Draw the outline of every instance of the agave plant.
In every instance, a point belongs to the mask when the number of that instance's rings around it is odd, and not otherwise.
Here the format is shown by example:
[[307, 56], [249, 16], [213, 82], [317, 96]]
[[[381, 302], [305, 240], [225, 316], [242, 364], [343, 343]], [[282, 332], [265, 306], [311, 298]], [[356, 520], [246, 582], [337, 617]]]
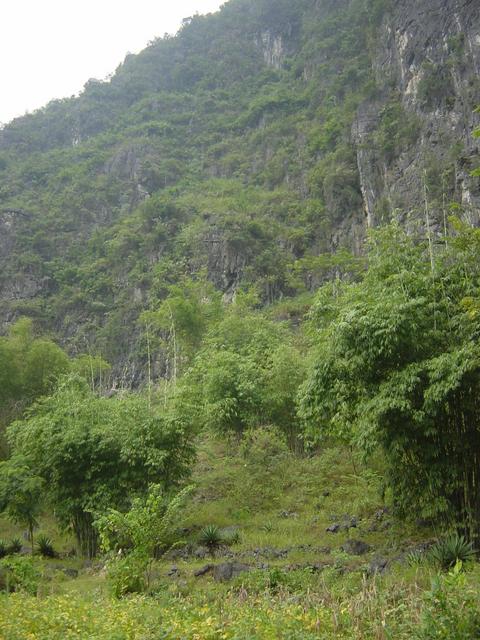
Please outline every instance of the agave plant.
[[23, 546], [22, 542], [20, 538], [13, 538], [10, 543], [8, 547], [8, 553], [12, 554], [16, 554], [21, 552]]
[[429, 555], [431, 561], [443, 569], [449, 569], [455, 566], [458, 561], [465, 562], [475, 559], [475, 551], [471, 543], [466, 540], [463, 535], [453, 534], [437, 542], [432, 548]]
[[215, 525], [209, 525], [204, 527], [200, 533], [198, 541], [201, 545], [205, 546], [210, 552], [213, 555], [216, 550], [224, 543], [224, 538], [220, 529]]
[[37, 538], [37, 547], [40, 554], [44, 557], [51, 558], [55, 557], [56, 554], [54, 550], [53, 545], [50, 538], [44, 534], [40, 534]]

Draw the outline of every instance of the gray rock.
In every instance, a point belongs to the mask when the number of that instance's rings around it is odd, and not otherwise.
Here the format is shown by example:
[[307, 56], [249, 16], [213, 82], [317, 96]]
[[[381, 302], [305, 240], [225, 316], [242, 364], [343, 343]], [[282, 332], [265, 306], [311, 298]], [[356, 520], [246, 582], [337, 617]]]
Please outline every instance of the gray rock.
[[292, 571], [301, 570], [310, 572], [311, 573], [318, 573], [324, 570], [327, 566], [332, 566], [327, 563], [317, 562], [312, 563], [307, 563], [303, 564], [295, 563], [287, 566], [285, 570], [289, 572]]
[[283, 518], [298, 518], [298, 513], [296, 512], [284, 510], [285, 511], [281, 511], [279, 515]]
[[348, 554], [352, 555], [356, 555], [358, 556], [363, 555], [367, 553], [371, 550], [371, 546], [362, 540], [351, 539], [346, 541], [344, 545], [341, 548], [341, 550]]
[[78, 577], [79, 573], [77, 569], [71, 568], [66, 568], [62, 569], [62, 571], [67, 577], [74, 578], [74, 579]]
[[212, 572], [214, 568], [214, 564], [208, 564], [193, 573], [195, 577], [201, 577], [206, 575]]
[[330, 517], [332, 521], [337, 521], [332, 525], [326, 529], [327, 532], [336, 533], [339, 531], [346, 531], [348, 532], [350, 528], [357, 528], [358, 524], [358, 520], [355, 516], [351, 516], [347, 514], [342, 515], [344, 516], [332, 515]]
[[383, 574], [387, 570], [389, 563], [388, 559], [380, 557], [376, 557], [371, 561], [367, 570], [367, 575], [372, 576], [378, 574]]
[[379, 510], [374, 514], [374, 518], [378, 521], [379, 521], [383, 520], [384, 516], [389, 513], [389, 511], [387, 507], [385, 507]]
[[336, 523], [326, 528], [326, 532], [332, 533], [336, 533], [340, 531], [340, 524]]
[[228, 581], [234, 578], [242, 573], [247, 572], [251, 570], [251, 566], [241, 563], [234, 562], [230, 563], [225, 563], [215, 566], [213, 570], [213, 575], [215, 580], [221, 582]]

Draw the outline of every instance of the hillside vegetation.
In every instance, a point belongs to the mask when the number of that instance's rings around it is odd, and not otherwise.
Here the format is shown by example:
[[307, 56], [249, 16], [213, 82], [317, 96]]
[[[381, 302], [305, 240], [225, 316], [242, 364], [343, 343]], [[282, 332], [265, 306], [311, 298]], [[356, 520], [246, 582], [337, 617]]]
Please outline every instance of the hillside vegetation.
[[[159, 39], [137, 56], [128, 56], [108, 82], [90, 81], [81, 96], [55, 103], [0, 130], [0, 312], [4, 328], [0, 348], [0, 637], [4, 640], [90, 638], [115, 640], [320, 638], [422, 640], [472, 640], [479, 637], [480, 459], [480, 231], [475, 222], [480, 160], [476, 155], [474, 50], [468, 38], [454, 38], [445, 6], [445, 46], [419, 50], [408, 66], [417, 79], [403, 95], [378, 60], [393, 25], [415, 9], [381, 0], [229, 1], [218, 14], [187, 19], [177, 36]], [[475, 29], [475, 8], [466, 4], [457, 20], [473, 17], [464, 28]], [[417, 42], [409, 31], [400, 55]], [[444, 63], [423, 62], [424, 56], [445, 56]], [[452, 145], [457, 124], [465, 135]]]
[[[450, 108], [438, 121], [445, 130], [430, 132], [433, 109], [445, 113], [443, 87], [420, 85], [421, 96], [411, 105], [395, 82], [396, 69], [377, 69], [381, 40], [394, 12], [388, 0], [313, 1], [231, 0], [218, 14], [188, 19], [176, 37], [160, 39], [136, 56], [129, 55], [108, 82], [90, 81], [79, 97], [53, 102], [40, 111], [11, 122], [0, 131], [1, 318], [5, 326], [20, 316], [32, 317], [38, 326], [55, 334], [73, 355], [90, 351], [112, 363], [114, 384], [129, 387], [145, 382], [146, 330], [141, 313], [158, 308], [174, 285], [184, 287], [184, 279], [213, 284], [227, 302], [243, 290], [255, 291], [261, 304], [270, 304], [314, 291], [326, 278], [353, 270], [348, 253], [362, 254], [366, 224], [410, 216], [408, 224], [425, 223], [423, 190], [427, 188], [432, 232], [443, 229], [452, 202], [461, 216], [476, 217], [466, 201], [475, 202], [477, 184], [469, 185], [464, 168], [472, 163], [472, 115], [480, 96], [467, 73], [475, 66], [460, 35], [443, 54], [453, 87], [468, 85], [470, 91], [452, 89]], [[395, 183], [380, 191], [369, 174], [402, 172], [403, 165], [415, 161], [424, 184], [407, 184], [408, 196], [395, 195]], [[162, 345], [150, 343], [151, 363], [155, 377], [169, 375]], [[461, 135], [451, 141], [448, 122], [465, 116]], [[374, 213], [369, 203], [371, 190], [379, 191]], [[375, 157], [363, 160], [368, 148]], [[426, 52], [414, 51], [420, 61]]]

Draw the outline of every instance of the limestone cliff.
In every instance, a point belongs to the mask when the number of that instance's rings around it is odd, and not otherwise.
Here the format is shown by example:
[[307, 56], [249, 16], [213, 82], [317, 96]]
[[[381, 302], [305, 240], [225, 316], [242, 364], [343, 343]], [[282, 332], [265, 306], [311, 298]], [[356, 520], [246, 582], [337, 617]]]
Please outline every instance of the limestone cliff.
[[[480, 187], [478, 178], [472, 178], [470, 173], [478, 162], [479, 145], [472, 134], [480, 119], [473, 109], [480, 104], [480, 4], [475, 0], [400, 0], [386, 15], [379, 32], [379, 40], [374, 62], [375, 73], [380, 95], [363, 103], [359, 109], [352, 132], [355, 141], [366, 225], [373, 226], [383, 221], [389, 212], [410, 228], [419, 222], [424, 225], [427, 212], [433, 232], [442, 233], [450, 202], [459, 202], [461, 214], [475, 226], [480, 222]], [[397, 123], [406, 139], [412, 131], [412, 137], [395, 157], [378, 148], [376, 134], [393, 103], [402, 107], [393, 114], [409, 123], [410, 131]]]
[[139, 320], [144, 310], [156, 308], [175, 284], [206, 276], [229, 303], [241, 287], [254, 287], [264, 305], [311, 291], [340, 269], [334, 257], [342, 248], [362, 254], [367, 228], [395, 219], [411, 231], [442, 236], [452, 211], [474, 225], [480, 225], [480, 184], [471, 171], [480, 164], [479, 142], [472, 133], [480, 123], [480, 46], [480, 1], [469, 0], [229, 0], [217, 14], [190, 18], [175, 37], [156, 40], [137, 56], [129, 55], [108, 82], [89, 81], [79, 97], [55, 102], [0, 129], [0, 326], [4, 331], [17, 316], [29, 315], [76, 352], [92, 348], [114, 363], [116, 377], [129, 385], [141, 381], [145, 347]]

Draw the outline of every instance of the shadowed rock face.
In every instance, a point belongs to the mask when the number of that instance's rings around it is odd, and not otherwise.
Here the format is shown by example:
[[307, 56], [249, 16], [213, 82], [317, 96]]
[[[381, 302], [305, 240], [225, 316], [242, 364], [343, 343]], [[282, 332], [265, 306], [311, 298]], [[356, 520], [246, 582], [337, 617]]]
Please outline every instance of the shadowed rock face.
[[[425, 227], [425, 201], [429, 207], [429, 221], [432, 233], [442, 234], [447, 205], [454, 198], [462, 204], [464, 218], [476, 226], [480, 219], [480, 188], [477, 180], [470, 176], [479, 147], [472, 134], [480, 116], [473, 111], [480, 101], [480, 4], [475, 0], [400, 0], [384, 20], [374, 61], [374, 68], [381, 95], [360, 105], [352, 131], [357, 150], [357, 157], [366, 226], [373, 226], [384, 220], [382, 208], [400, 212], [399, 219], [408, 228]], [[375, 142], [374, 134], [385, 115], [385, 109], [393, 101], [399, 104], [417, 128], [410, 143], [391, 158]]]
[[48, 284], [39, 271], [33, 267], [20, 272], [8, 268], [9, 264], [9, 258], [16, 247], [18, 230], [28, 225], [29, 215], [21, 210], [6, 209], [0, 211], [0, 263], [3, 267], [0, 271], [0, 324], [8, 324], [14, 315], [9, 309], [9, 305], [15, 301], [32, 299]]

